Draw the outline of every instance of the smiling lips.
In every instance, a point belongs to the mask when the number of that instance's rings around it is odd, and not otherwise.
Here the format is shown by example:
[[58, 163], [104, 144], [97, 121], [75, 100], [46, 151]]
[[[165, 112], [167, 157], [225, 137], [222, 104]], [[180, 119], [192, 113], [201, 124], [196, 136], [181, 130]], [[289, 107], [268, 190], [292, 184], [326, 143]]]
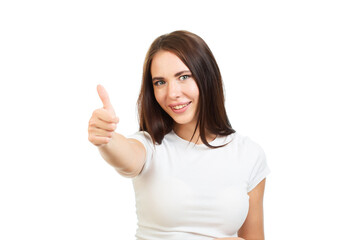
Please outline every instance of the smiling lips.
[[[187, 106], [192, 102], [187, 102], [189, 103], [177, 104], [173, 104], [169, 105], [174, 112], [181, 112], [185, 111]], [[182, 109], [183, 111], [181, 111]]]

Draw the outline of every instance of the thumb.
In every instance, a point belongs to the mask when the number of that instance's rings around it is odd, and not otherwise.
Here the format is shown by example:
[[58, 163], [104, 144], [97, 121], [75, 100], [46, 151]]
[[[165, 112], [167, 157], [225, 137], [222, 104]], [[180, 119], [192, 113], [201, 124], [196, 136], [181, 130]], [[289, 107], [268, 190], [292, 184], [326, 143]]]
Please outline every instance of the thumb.
[[111, 104], [109, 96], [107, 92], [103, 86], [99, 84], [98, 86], [97, 84], [97, 91], [100, 98], [103, 104], [103, 108], [108, 111], [115, 116], [116, 116], [113, 106]]

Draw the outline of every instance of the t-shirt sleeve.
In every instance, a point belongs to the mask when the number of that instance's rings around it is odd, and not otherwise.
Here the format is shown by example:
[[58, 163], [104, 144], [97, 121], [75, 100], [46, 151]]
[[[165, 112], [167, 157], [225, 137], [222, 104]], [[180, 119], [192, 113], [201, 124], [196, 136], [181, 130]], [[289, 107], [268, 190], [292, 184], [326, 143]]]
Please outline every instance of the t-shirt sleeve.
[[153, 153], [154, 149], [154, 145], [153, 145], [151, 137], [149, 133], [145, 131], [139, 131], [127, 137], [130, 138], [135, 139], [142, 143], [145, 148], [146, 152], [145, 163], [143, 168], [140, 174], [138, 175], [142, 175], [142, 174], [147, 171], [147, 168], [149, 164], [149, 161], [151, 161], [151, 157]]
[[251, 151], [254, 151], [252, 155], [254, 157], [253, 160], [251, 168], [250, 177], [249, 176], [248, 192], [249, 192], [255, 188], [270, 172], [270, 170], [268, 166], [266, 158], [265, 153], [261, 146], [256, 143], [251, 141], [250, 147]]

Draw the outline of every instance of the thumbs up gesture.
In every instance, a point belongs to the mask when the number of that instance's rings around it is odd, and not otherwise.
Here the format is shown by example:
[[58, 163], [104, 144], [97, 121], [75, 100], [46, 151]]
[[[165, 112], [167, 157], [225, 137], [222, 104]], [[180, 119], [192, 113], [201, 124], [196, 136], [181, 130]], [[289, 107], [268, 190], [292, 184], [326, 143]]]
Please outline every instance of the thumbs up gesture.
[[99, 147], [106, 144], [110, 142], [113, 136], [117, 126], [119, 119], [116, 115], [113, 107], [111, 104], [108, 94], [105, 89], [102, 85], [97, 85], [97, 91], [99, 96], [103, 104], [103, 107], [95, 110], [92, 115], [89, 121], [88, 132], [88, 138], [90, 142]]

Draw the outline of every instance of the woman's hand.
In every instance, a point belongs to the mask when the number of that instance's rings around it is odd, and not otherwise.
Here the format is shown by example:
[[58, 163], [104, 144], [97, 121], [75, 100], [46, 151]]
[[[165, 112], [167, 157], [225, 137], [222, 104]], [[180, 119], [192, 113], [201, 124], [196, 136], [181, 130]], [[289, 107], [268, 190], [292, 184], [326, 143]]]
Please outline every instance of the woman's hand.
[[108, 143], [112, 138], [117, 126], [119, 120], [115, 113], [114, 109], [111, 104], [109, 97], [104, 87], [98, 84], [97, 88], [98, 94], [103, 104], [103, 108], [96, 109], [93, 113], [89, 121], [88, 132], [88, 138], [91, 143], [98, 147]]

